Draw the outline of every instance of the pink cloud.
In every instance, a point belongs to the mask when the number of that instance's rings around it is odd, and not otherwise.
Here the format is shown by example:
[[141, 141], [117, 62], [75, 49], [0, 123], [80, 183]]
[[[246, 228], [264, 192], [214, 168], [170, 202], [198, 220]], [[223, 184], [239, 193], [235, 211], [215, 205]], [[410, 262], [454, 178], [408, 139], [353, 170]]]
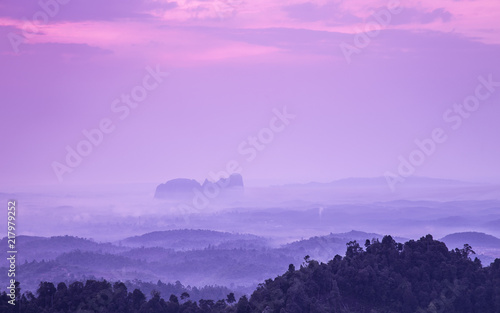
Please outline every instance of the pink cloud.
[[[227, 58], [277, 53], [283, 47], [275, 46], [242, 45], [238, 39], [224, 39], [212, 34], [212, 29], [267, 29], [272, 28], [301, 29], [321, 32], [355, 34], [364, 31], [367, 22], [374, 22], [373, 13], [383, 9], [391, 2], [387, 0], [362, 1], [358, 0], [333, 2], [320, 0], [306, 1], [296, 0], [285, 2], [257, 0], [253, 2], [237, 0], [193, 1], [181, 0], [176, 2], [156, 1], [145, 3], [138, 1], [115, 10], [113, 5], [107, 6], [106, 10], [94, 16], [85, 15], [95, 2], [76, 2], [60, 8], [60, 15], [56, 16], [46, 24], [37, 25], [37, 34], [28, 37], [26, 43], [73, 43], [94, 46], [113, 51], [117, 55], [131, 57], [140, 52], [163, 59], [172, 57], [180, 60], [216, 61]], [[497, 22], [500, 12], [496, 1], [456, 1], [448, 0], [440, 2], [408, 0], [400, 3], [403, 7], [402, 13], [392, 18], [390, 23], [381, 27], [383, 29], [397, 29], [407, 31], [431, 30], [446, 33], [452, 31], [488, 43], [500, 43], [500, 37], [496, 36], [500, 26]], [[24, 11], [11, 0], [0, 21], [0, 25], [18, 28], [20, 33], [26, 27], [20, 16], [30, 16], [36, 8], [31, 8]], [[158, 53], [146, 50], [152, 47], [165, 50]]]

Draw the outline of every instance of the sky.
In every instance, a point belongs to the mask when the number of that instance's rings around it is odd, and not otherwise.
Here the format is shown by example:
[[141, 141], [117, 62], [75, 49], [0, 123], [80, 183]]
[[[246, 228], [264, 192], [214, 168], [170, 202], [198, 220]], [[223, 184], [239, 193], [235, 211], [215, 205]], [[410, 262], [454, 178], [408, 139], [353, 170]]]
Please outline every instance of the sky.
[[410, 0], [406, 1], [234, 0], [196, 1], [40, 0], [5, 0], [0, 3], [0, 88], [2, 99], [0, 106], [0, 186], [162, 182], [179, 177], [193, 178], [200, 181], [239, 171], [248, 183], [264, 184], [319, 181], [325, 182], [348, 177], [406, 177], [412, 175], [476, 181], [497, 181], [500, 177], [500, 146], [498, 142], [500, 131], [500, 5], [497, 0], [456, 1]]

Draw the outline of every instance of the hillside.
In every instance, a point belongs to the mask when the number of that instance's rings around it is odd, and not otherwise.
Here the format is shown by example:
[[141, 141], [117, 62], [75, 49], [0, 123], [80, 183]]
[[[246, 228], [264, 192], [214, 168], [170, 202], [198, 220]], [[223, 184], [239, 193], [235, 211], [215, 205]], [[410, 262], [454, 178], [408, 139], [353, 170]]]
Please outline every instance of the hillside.
[[160, 247], [177, 250], [183, 250], [202, 249], [216, 245], [227, 244], [234, 241], [259, 243], [263, 246], [267, 245], [264, 238], [253, 235], [243, 234], [238, 234], [206, 230], [201, 230], [185, 229], [183, 230], [178, 230], [158, 231], [145, 234], [140, 236], [128, 237], [118, 242], [118, 244], [130, 247]]
[[[482, 267], [477, 257], [472, 261], [473, 253], [469, 246], [449, 251], [444, 243], [433, 239], [430, 234], [416, 241], [411, 240], [403, 244], [397, 242], [390, 236], [384, 236], [381, 241], [376, 239], [365, 243], [364, 248], [356, 241], [349, 242], [344, 257], [338, 255], [324, 264], [306, 257], [298, 269], [292, 264], [281, 275], [260, 284], [250, 297], [242, 296], [238, 299], [231, 293], [224, 295], [228, 290], [220, 287], [208, 288], [206, 292], [214, 298], [192, 301], [190, 292], [199, 296], [201, 290], [183, 286], [179, 283], [166, 285], [160, 281], [154, 287], [150, 284], [137, 284], [89, 280], [85, 282], [57, 283], [42, 282], [35, 295], [29, 294], [19, 300], [21, 312], [74, 312], [83, 310], [96, 312], [121, 313], [263, 313], [371, 313], [375, 312], [398, 313], [431, 312], [475, 313], [498, 313], [500, 309], [500, 258], [488, 267]], [[3, 305], [0, 309], [6, 313], [16, 312], [17, 308], [6, 306], [7, 296], [4, 291], [0, 296]], [[131, 288], [144, 288], [151, 292], [150, 299], [142, 290]]]
[[471, 251], [466, 247], [449, 251], [444, 243], [434, 240], [430, 234], [417, 241], [411, 240], [403, 244], [397, 243], [389, 236], [385, 236], [381, 242], [375, 241], [366, 244], [364, 249], [356, 242], [352, 242], [348, 245], [345, 257], [337, 256], [325, 264], [307, 258], [298, 271], [291, 265], [287, 273], [274, 279], [266, 280], [252, 295], [246, 307], [248, 312], [313, 312], [317, 313], [328, 312], [349, 313], [374, 312], [434, 312], [439, 308], [440, 312], [471, 313], [500, 312], [500, 291], [497, 287], [500, 283], [500, 258], [489, 267], [483, 268], [478, 259], [471, 260]]
[[[384, 237], [378, 234], [355, 231], [344, 233], [333, 233], [323, 236], [317, 236], [284, 244], [280, 246], [271, 245], [267, 238], [246, 234], [187, 229], [181, 230], [157, 231], [134, 237], [130, 237], [114, 243], [96, 243], [89, 239], [67, 236], [49, 238], [20, 236], [18, 258], [19, 278], [23, 283], [23, 289], [35, 291], [40, 281], [64, 281], [83, 280], [91, 278], [127, 281], [139, 280], [146, 282], [155, 283], [159, 280], [167, 282], [179, 281], [187, 285], [196, 286], [214, 285], [235, 286], [234, 291], [249, 290], [267, 278], [276, 276], [286, 270], [291, 263], [298, 267], [302, 264], [304, 256], [308, 255], [317, 261], [326, 262], [336, 255], [344, 255], [346, 244], [355, 240], [363, 244], [368, 240], [376, 239], [380, 240]], [[489, 265], [500, 251], [471, 244], [478, 257], [484, 265]], [[489, 238], [491, 243], [495, 242], [494, 237], [483, 234], [481, 238]], [[449, 248], [463, 247], [463, 242], [456, 246], [449, 245]], [[471, 241], [464, 241], [478, 244], [483, 241], [473, 241], [470, 236]], [[6, 260], [0, 262], [5, 271]], [[468, 239], [466, 235], [460, 235], [460, 239]], [[446, 238], [458, 238], [454, 235]], [[396, 238], [398, 242], [404, 240]]]
[[464, 232], [458, 233], [450, 234], [439, 240], [443, 241], [450, 249], [461, 247], [465, 244], [471, 245], [476, 253], [478, 258], [481, 260], [483, 264], [489, 264], [494, 261], [495, 258], [500, 258], [500, 239], [491, 235], [479, 232]]
[[[18, 259], [23, 262], [28, 261], [54, 260], [58, 255], [79, 249], [83, 251], [92, 251], [102, 253], [118, 253], [124, 249], [110, 243], [97, 243], [90, 239], [71, 236], [58, 236], [48, 237], [26, 236], [16, 236], [16, 245], [19, 252]], [[5, 237], [0, 240], [0, 245], [7, 246], [7, 237]]]
[[500, 249], [500, 239], [488, 234], [477, 232], [463, 232], [459, 233], [450, 234], [439, 240], [443, 241], [450, 248], [461, 247], [466, 243], [474, 247], [491, 248], [495, 248]]

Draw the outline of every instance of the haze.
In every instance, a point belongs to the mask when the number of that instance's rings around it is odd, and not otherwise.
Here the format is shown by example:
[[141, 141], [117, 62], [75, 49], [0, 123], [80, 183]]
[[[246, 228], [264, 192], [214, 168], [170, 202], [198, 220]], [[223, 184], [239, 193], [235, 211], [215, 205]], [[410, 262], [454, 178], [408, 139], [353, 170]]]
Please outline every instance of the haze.
[[[248, 185], [262, 185], [316, 181], [325, 182], [348, 177], [377, 177], [397, 170], [400, 156], [407, 158], [416, 147], [414, 140], [429, 138], [435, 128], [442, 128], [448, 137], [415, 171], [414, 175], [472, 181], [498, 181], [500, 152], [496, 139], [500, 127], [496, 120], [500, 112], [499, 93], [496, 89], [460, 122], [446, 121], [443, 115], [475, 93], [481, 77], [500, 82], [498, 6], [496, 1], [403, 1], [385, 23], [378, 22], [397, 2], [377, 1], [312, 1], [308, 2], [244, 1], [134, 1], [126, 5], [119, 2], [73, 1], [53, 7], [47, 23], [41, 22], [34, 31], [22, 24], [44, 9], [35, 2], [6, 0], [0, 4], [0, 84], [2, 91], [0, 141], [2, 147], [0, 183], [5, 186], [24, 185], [161, 182], [178, 177], [204, 179], [224, 169], [228, 161], [237, 160]], [[82, 132], [98, 128], [102, 119], [109, 119], [115, 128], [70, 172], [63, 171], [61, 182], [53, 167], [54, 161], [66, 165], [67, 146], [75, 149], [85, 137]], [[275, 110], [285, 109], [296, 117], [251, 161], [237, 150], [240, 144], [269, 125]], [[124, 102], [113, 106], [113, 102], [143, 83], [148, 68], [170, 74], [148, 82], [155, 87], [125, 116]], [[366, 45], [357, 37], [366, 27], [376, 25]], [[347, 45], [356, 50], [345, 55], [342, 49]], [[458, 118], [453, 112], [447, 119]]]

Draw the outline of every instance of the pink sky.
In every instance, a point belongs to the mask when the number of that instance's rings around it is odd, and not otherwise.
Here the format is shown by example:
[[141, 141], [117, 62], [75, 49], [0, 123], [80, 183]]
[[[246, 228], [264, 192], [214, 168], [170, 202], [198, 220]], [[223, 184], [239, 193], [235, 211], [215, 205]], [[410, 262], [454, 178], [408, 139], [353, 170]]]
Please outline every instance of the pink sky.
[[[91, 153], [63, 177], [62, 184], [109, 182], [162, 182], [179, 176], [202, 180], [211, 172], [220, 172], [231, 159], [239, 162], [245, 180], [268, 183], [323, 181], [355, 176], [381, 176], [387, 171], [398, 171], [398, 156], [408, 157], [416, 147], [414, 140], [427, 138], [435, 128], [442, 128], [449, 137], [415, 170], [415, 175], [470, 180], [495, 180], [500, 176], [498, 135], [500, 131], [500, 86], [456, 129], [442, 118], [445, 112], [474, 93], [479, 83], [478, 77], [492, 75], [494, 81], [500, 81], [500, 4], [496, 1], [401, 1], [397, 14], [390, 11], [391, 1], [254, 1], [228, 0], [206, 1], [135, 1], [59, 0], [44, 0], [46, 11], [36, 1], [4, 0], [0, 5], [0, 85], [2, 96], [0, 134], [0, 185], [25, 184], [60, 184], [53, 168], [54, 161], [64, 165], [67, 145], [74, 148], [85, 138], [81, 131], [98, 127], [101, 120], [109, 118], [115, 127]], [[251, 161], [237, 151], [243, 141], [267, 127], [274, 116], [273, 110], [285, 107], [296, 117]], [[142, 83], [150, 68], [158, 67], [170, 74], [123, 120], [111, 109], [113, 101]], [[386, 11], [391, 17], [370, 40], [346, 61], [340, 45], [355, 46], [356, 39]], [[34, 31], [26, 27], [33, 17], [42, 18]]]

